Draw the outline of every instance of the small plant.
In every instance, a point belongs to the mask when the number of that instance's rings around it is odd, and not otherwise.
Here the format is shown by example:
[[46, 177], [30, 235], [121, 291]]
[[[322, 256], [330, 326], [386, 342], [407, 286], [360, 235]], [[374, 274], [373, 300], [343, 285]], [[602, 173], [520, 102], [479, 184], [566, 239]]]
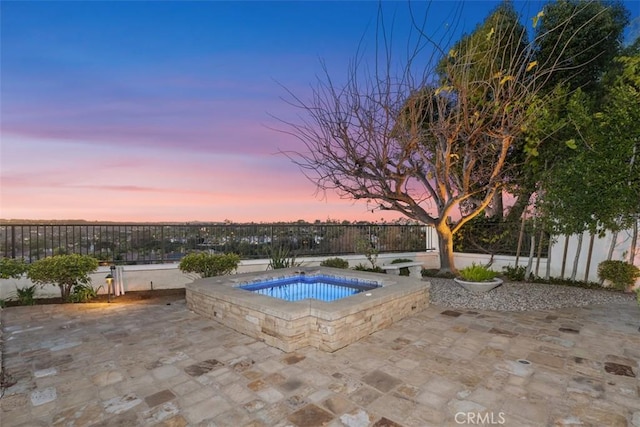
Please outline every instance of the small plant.
[[270, 260], [267, 269], [280, 269], [296, 267], [300, 265], [300, 263], [296, 261], [295, 254], [291, 254], [289, 250], [286, 248], [279, 246], [280, 247], [270, 248], [269, 252], [269, 256]]
[[70, 295], [70, 301], [74, 303], [84, 303], [89, 301], [93, 299], [98, 295], [98, 291], [103, 287], [101, 286], [95, 290], [91, 285], [77, 284], [73, 289]]
[[[414, 260], [409, 259], [405, 259], [399, 258], [401, 259], [395, 259], [391, 261], [391, 264], [396, 264], [408, 262], [412, 262]], [[409, 276], [410, 274], [408, 267], [405, 267], [400, 269], [399, 274], [401, 276]]]
[[348, 261], [341, 258], [336, 257], [334, 258], [330, 258], [323, 260], [320, 264], [320, 266], [327, 267], [345, 269], [349, 268], [349, 263]]
[[498, 273], [490, 269], [485, 266], [478, 264], [472, 263], [472, 265], [464, 268], [459, 271], [459, 275], [464, 281], [473, 282], [479, 282], [492, 281], [496, 277]]
[[613, 287], [620, 290], [626, 290], [634, 285], [635, 281], [640, 275], [640, 269], [634, 265], [621, 260], [608, 260], [601, 262], [598, 266], [598, 277], [602, 280], [606, 280], [610, 281]]
[[236, 270], [240, 261], [239, 255], [233, 253], [225, 254], [213, 254], [205, 252], [195, 252], [188, 254], [182, 258], [179, 265], [179, 269], [183, 272], [188, 273], [194, 273], [199, 275], [203, 278], [229, 274]]
[[16, 288], [16, 292], [18, 303], [21, 305], [35, 305], [35, 298], [36, 284], [31, 286], [22, 288]]
[[356, 242], [356, 252], [364, 254], [367, 259], [371, 264], [371, 269], [383, 271], [377, 266], [377, 260], [379, 251], [376, 249], [374, 244], [369, 240], [363, 238], [359, 238]]
[[514, 281], [525, 281], [526, 267], [522, 266], [512, 266], [508, 265], [503, 267], [504, 274], [509, 280]]

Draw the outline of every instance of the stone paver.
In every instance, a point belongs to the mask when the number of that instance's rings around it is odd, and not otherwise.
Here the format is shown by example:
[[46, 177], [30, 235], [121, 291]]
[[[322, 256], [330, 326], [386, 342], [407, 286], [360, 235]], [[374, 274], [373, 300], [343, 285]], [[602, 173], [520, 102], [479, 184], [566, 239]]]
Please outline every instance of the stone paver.
[[169, 304], [79, 304], [18, 307], [2, 310], [3, 343], [2, 354], [6, 387], [0, 401], [0, 422], [3, 427], [48, 425], [55, 426], [258, 426], [301, 426], [356, 427], [381, 426], [421, 427], [496, 424], [512, 426], [627, 425], [640, 427], [640, 312], [634, 304], [531, 312], [507, 313], [456, 310], [433, 306], [331, 354], [310, 347], [288, 354], [188, 311], [183, 299]]

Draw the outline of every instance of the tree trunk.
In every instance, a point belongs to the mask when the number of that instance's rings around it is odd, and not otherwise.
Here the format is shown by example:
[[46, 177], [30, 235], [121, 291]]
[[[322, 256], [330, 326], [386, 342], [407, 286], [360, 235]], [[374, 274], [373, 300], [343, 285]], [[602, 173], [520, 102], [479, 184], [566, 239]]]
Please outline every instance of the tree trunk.
[[70, 296], [71, 288], [73, 286], [60, 284], [59, 286], [61, 293], [61, 297], [63, 301], [64, 302], [68, 302]]
[[632, 237], [630, 245], [629, 256], [629, 261], [630, 263], [635, 265], [635, 260], [637, 247], [638, 237], [638, 220], [636, 219], [633, 224], [632, 231]]
[[526, 220], [525, 216], [523, 215], [521, 219], [521, 223], [519, 231], [519, 235], [518, 240], [516, 253], [515, 264], [516, 269], [519, 265], [519, 261], [522, 244], [523, 239], [524, 235], [525, 222]]
[[587, 282], [589, 277], [591, 262], [593, 253], [593, 249], [594, 245], [595, 235], [591, 233], [590, 236], [589, 246], [588, 249], [587, 260], [585, 268], [585, 274], [584, 281]]
[[530, 277], [532, 273], [534, 255], [535, 251], [535, 247], [536, 243], [535, 238], [535, 231], [531, 233], [530, 240], [530, 246], [529, 255], [525, 272], [525, 277]]
[[[629, 260], [630, 264], [635, 265], [635, 259], [638, 237], [638, 219], [637, 214], [633, 222], [632, 231], [632, 238], [630, 243], [629, 256]], [[633, 148], [633, 154], [630, 161], [630, 174], [632, 173], [636, 157], [637, 143]], [[630, 180], [628, 184], [631, 184]], [[636, 138], [636, 142], [638, 141]], [[638, 302], [640, 303], [640, 299]]]
[[545, 275], [545, 280], [548, 281], [550, 280], [551, 265], [552, 253], [552, 246], [553, 248], [552, 241], [552, 237], [550, 234], [549, 239], [549, 241], [547, 257], [547, 261]]
[[440, 260], [440, 273], [457, 273], [454, 262], [453, 243], [453, 235], [450, 226], [447, 224], [446, 219], [436, 224], [435, 228], [438, 235]]
[[578, 265], [581, 252], [582, 245], [583, 239], [583, 234], [585, 233], [579, 233], [578, 236], [577, 246], [572, 271], [570, 280], [575, 282], [576, 278]]
[[561, 279], [565, 279], [565, 270], [566, 266], [568, 249], [570, 236], [566, 234], [565, 235], [565, 240], [563, 254], [561, 270]]
[[536, 258], [535, 276], [539, 278], [539, 270], [544, 239], [544, 234], [545, 234], [543, 230], [541, 230], [539, 236], [538, 246]]
[[616, 244], [617, 243], [618, 231], [617, 230], [613, 232], [612, 233], [611, 238], [611, 242], [608, 253], [606, 258], [608, 261], [612, 260], [613, 254]]

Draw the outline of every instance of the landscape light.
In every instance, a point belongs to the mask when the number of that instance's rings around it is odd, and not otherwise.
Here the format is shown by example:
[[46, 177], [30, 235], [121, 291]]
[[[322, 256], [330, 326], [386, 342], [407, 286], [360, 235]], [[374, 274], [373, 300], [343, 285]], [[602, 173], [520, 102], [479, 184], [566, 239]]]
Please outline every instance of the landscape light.
[[108, 301], [106, 302], [110, 303], [110, 291], [113, 284], [114, 279], [112, 274], [110, 273], [105, 276], [105, 278], [107, 286]]

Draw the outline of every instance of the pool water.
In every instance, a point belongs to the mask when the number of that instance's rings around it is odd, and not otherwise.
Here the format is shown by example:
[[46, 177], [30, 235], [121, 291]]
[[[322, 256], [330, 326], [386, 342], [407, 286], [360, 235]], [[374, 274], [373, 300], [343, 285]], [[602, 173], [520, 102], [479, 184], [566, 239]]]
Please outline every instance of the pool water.
[[305, 299], [314, 299], [327, 302], [333, 301], [353, 295], [364, 291], [368, 291], [382, 286], [374, 281], [346, 278], [323, 275], [296, 275], [240, 285], [239, 288], [260, 294], [288, 301], [299, 301]]

